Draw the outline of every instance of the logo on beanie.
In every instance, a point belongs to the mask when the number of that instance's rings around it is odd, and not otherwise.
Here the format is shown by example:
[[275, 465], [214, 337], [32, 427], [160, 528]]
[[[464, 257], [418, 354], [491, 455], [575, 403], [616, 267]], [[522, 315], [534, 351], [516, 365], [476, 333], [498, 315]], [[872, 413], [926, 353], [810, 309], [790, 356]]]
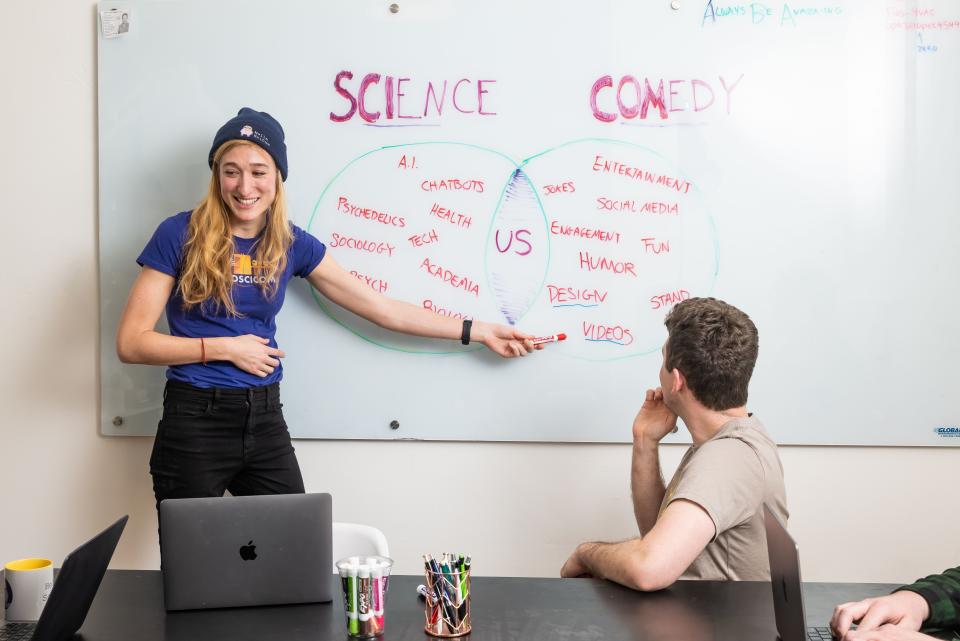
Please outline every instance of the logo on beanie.
[[240, 130], [240, 135], [247, 138], [251, 138], [263, 147], [270, 147], [270, 142], [268, 137], [259, 131], [254, 130], [251, 125], [244, 125]]

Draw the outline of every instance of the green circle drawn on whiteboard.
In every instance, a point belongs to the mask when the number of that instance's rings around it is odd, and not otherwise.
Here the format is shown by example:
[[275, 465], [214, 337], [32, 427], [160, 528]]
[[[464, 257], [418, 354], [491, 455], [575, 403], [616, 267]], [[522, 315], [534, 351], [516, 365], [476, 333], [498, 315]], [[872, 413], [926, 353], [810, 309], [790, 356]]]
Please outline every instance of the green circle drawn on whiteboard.
[[[474, 144], [445, 141], [419, 142], [384, 146], [365, 152], [350, 161], [327, 182], [316, 202], [307, 224], [307, 232], [312, 228], [321, 203], [329, 190], [341, 175], [357, 162], [371, 155], [388, 150], [431, 145], [448, 145], [472, 148], [493, 154], [507, 161], [517, 170], [522, 171], [533, 160], [561, 149], [583, 143], [597, 142], [635, 148], [651, 154], [675, 169], [675, 164], [660, 153], [646, 146], [617, 139], [586, 137], [565, 142], [528, 157], [518, 163], [502, 152]], [[479, 350], [480, 346], [442, 350], [415, 350], [386, 344], [363, 334], [335, 316], [330, 308], [316, 290], [310, 287], [311, 296], [323, 312], [335, 322], [363, 340], [382, 348], [410, 354], [441, 355], [453, 355]], [[712, 295], [719, 271], [719, 260], [720, 252], [715, 221], [706, 204], [702, 193], [696, 183], [691, 183], [692, 189], [700, 199], [713, 242], [714, 257], [710, 288], [706, 295]], [[657, 346], [647, 350], [622, 356], [599, 359], [563, 354], [568, 358], [586, 361], [614, 361], [645, 356], [659, 351], [661, 347]], [[489, 244], [494, 224], [509, 183], [509, 178], [501, 190], [488, 228], [486, 244]], [[548, 235], [547, 250], [548, 254], [540, 286], [541, 290], [549, 271], [551, 255]], [[546, 224], [546, 215], [538, 191], [534, 188], [538, 209]], [[490, 285], [487, 252], [484, 251], [484, 272]], [[529, 311], [529, 307], [519, 316], [518, 321]], [[527, 179], [533, 186], [533, 181], [524, 170]]]
[[[354, 158], [331, 178], [322, 191], [313, 209], [306, 228], [308, 233], [312, 227], [322, 201], [329, 190], [339, 177], [353, 165], [359, 161], [371, 155], [384, 151], [412, 147], [434, 145], [447, 145], [465, 147], [479, 150], [493, 154], [505, 160], [516, 170], [519, 166], [516, 161], [501, 152], [474, 144], [445, 141], [435, 141], [433, 142], [419, 142], [384, 146], [366, 152]], [[310, 287], [311, 295], [323, 312], [335, 322], [363, 340], [383, 348], [395, 351], [412, 354], [439, 355], [452, 355], [475, 351], [481, 349], [480, 345], [463, 348], [457, 348], [445, 350], [414, 350], [387, 344], [372, 338], [358, 331], [335, 316], [324, 300], [315, 289]], [[506, 182], [498, 199], [496, 208], [490, 219], [491, 229], [497, 212], [507, 186]]]

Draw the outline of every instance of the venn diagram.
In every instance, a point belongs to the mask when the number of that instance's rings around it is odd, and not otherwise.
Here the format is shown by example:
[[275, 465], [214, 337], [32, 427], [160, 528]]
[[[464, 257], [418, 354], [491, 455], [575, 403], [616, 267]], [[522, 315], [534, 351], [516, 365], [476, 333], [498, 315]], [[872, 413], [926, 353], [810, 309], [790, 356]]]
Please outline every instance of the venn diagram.
[[[326, 185], [316, 203], [306, 229], [324, 242], [337, 262], [373, 290], [446, 316], [512, 324], [536, 335], [566, 334], [568, 339], [548, 351], [588, 360], [609, 360], [645, 354], [661, 348], [664, 316], [680, 299], [711, 294], [720, 264], [715, 223], [695, 182], [665, 157], [646, 147], [610, 139], [585, 139], [565, 143], [519, 162], [494, 150], [456, 142], [430, 142], [379, 148], [353, 159]], [[318, 296], [317, 303], [343, 326], [381, 347], [421, 352], [398, 337], [370, 331], [370, 325]], [[436, 343], [421, 351], [436, 352]]]

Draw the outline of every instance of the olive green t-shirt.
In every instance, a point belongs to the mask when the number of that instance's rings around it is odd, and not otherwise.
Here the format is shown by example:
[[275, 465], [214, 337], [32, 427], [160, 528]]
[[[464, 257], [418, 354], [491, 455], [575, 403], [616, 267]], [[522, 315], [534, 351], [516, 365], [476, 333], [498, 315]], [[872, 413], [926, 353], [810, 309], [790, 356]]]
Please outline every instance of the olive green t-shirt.
[[689, 447], [670, 482], [660, 508], [661, 513], [673, 500], [684, 499], [694, 502], [705, 510], [714, 523], [716, 535], [680, 578], [710, 580], [770, 580], [762, 504], [766, 502], [785, 524], [788, 518], [782, 467], [776, 447], [759, 420], [751, 416], [732, 420], [723, 425], [714, 437], [698, 446]]

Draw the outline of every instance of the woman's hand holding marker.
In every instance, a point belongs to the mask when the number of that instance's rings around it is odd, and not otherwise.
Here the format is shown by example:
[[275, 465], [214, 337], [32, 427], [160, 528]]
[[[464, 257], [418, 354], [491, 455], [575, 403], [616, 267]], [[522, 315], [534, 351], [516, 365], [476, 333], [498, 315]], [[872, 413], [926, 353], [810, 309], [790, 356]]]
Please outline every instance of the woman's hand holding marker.
[[475, 321], [472, 326], [472, 339], [483, 344], [489, 349], [502, 357], [509, 358], [525, 355], [538, 348], [534, 346], [533, 337], [508, 326]]
[[534, 337], [501, 325], [494, 325], [490, 326], [493, 331], [482, 334], [480, 341], [490, 349], [503, 357], [523, 356], [535, 350], [541, 350], [548, 343], [566, 340], [566, 334], [562, 333], [543, 337]]

